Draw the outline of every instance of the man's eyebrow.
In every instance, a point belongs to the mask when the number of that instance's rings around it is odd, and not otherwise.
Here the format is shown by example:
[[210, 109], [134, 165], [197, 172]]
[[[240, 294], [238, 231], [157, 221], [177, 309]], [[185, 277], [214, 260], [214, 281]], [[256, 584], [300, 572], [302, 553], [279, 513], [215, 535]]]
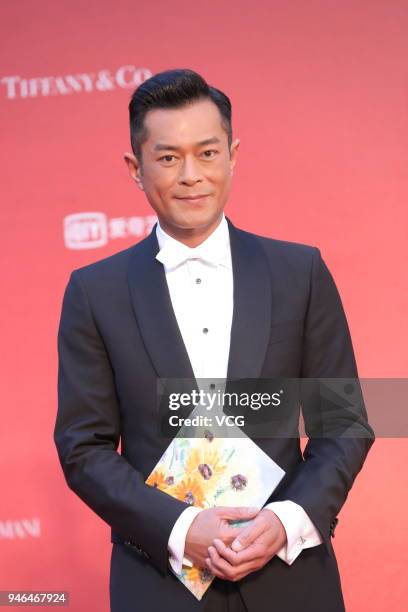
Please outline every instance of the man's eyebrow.
[[[172, 145], [160, 143], [159, 143], [154, 146], [154, 150], [157, 151], [169, 150], [172, 151], [179, 151], [180, 149], [179, 147]], [[220, 142], [219, 138], [217, 137], [213, 137], [204, 140], [197, 143], [196, 144], [195, 146], [202, 146], [212, 144], [219, 144]]]

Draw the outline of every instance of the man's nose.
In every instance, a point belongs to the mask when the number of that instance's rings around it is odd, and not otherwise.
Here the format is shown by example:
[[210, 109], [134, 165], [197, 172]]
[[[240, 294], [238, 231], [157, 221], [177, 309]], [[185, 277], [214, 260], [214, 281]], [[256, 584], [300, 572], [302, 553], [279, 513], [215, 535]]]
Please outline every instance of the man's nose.
[[192, 158], [186, 157], [182, 165], [180, 172], [179, 178], [179, 182], [182, 183], [192, 185], [197, 182], [202, 180], [202, 175], [200, 167], [198, 162]]

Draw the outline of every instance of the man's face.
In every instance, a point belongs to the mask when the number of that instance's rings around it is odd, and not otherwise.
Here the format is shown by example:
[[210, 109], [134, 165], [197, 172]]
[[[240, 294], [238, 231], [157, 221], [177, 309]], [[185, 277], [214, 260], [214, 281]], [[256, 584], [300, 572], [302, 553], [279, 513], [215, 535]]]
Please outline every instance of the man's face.
[[232, 173], [236, 160], [239, 140], [234, 141], [229, 151], [227, 134], [223, 127], [219, 110], [211, 100], [206, 99], [175, 109], [155, 109], [148, 112], [145, 117], [145, 126], [149, 138], [142, 144], [142, 168], [132, 154], [126, 154], [125, 158], [131, 175], [145, 192], [147, 199], [155, 211], [164, 230], [175, 238], [184, 242], [190, 246], [195, 246], [204, 240], [215, 229], [219, 222], [230, 191]]

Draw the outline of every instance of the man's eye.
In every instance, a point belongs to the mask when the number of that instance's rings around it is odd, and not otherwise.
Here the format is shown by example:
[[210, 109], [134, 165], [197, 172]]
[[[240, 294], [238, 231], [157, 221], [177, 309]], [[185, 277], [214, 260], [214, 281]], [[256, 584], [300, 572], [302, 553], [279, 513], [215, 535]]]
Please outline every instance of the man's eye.
[[213, 156], [210, 156], [206, 154], [208, 153], [214, 153], [214, 154], [218, 152], [215, 150], [206, 150], [205, 152], [204, 150], [205, 157], [209, 158]]
[[167, 162], [171, 162], [174, 157], [176, 156], [173, 155], [166, 155], [159, 158], [159, 161], [163, 160]]

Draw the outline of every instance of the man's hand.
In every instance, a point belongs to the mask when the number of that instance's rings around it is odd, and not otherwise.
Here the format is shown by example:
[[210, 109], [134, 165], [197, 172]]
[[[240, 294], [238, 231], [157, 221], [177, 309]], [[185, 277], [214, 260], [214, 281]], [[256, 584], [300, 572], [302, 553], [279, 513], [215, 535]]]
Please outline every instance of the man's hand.
[[213, 545], [208, 548], [209, 556], [206, 560], [206, 566], [214, 575], [226, 580], [237, 581], [249, 574], [262, 568], [280, 549], [287, 541], [285, 529], [276, 514], [271, 509], [262, 509], [249, 526], [242, 529], [230, 547], [219, 538], [214, 538]]
[[233, 507], [218, 507], [213, 509], [202, 510], [194, 519], [186, 535], [184, 555], [196, 565], [200, 567], [206, 567], [205, 561], [208, 556], [208, 548], [212, 545], [215, 538], [229, 546], [238, 536], [245, 531], [246, 527], [231, 526], [228, 521], [233, 520], [233, 521], [240, 520], [241, 521], [253, 519], [259, 512], [259, 508]]

